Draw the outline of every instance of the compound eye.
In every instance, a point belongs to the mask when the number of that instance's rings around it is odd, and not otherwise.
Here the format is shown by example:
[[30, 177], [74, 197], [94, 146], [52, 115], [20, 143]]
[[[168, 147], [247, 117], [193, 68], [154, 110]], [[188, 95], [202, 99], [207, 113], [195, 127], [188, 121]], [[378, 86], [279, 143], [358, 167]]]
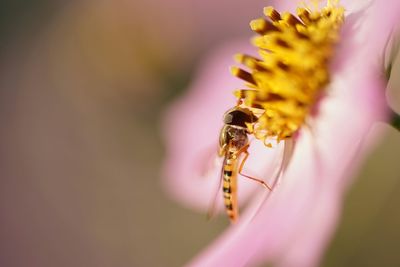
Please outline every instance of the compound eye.
[[239, 109], [235, 109], [230, 111], [224, 116], [224, 123], [228, 125], [239, 126], [237, 127], [247, 128], [247, 127], [246, 123], [252, 123], [255, 121], [255, 117], [250, 111], [246, 110]]
[[225, 124], [232, 125], [233, 121], [234, 121], [234, 117], [232, 113], [227, 113], [226, 115], [225, 113], [224, 119], [225, 120], [223, 120]]

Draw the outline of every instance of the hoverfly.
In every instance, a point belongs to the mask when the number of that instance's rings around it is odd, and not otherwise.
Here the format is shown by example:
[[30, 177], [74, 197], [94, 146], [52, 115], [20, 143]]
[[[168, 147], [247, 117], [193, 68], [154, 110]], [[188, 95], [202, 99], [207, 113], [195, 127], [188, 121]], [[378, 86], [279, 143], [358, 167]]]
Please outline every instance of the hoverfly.
[[[242, 173], [242, 170], [249, 155], [248, 149], [249, 145], [249, 140], [248, 135], [253, 133], [253, 126], [257, 121], [256, 115], [249, 109], [238, 105], [226, 112], [223, 119], [224, 125], [221, 130], [219, 141], [219, 156], [224, 157], [221, 172], [221, 181], [226, 212], [232, 222], [236, 221], [238, 217], [237, 184], [237, 176], [238, 174], [259, 183], [267, 189], [272, 190], [270, 186], [262, 180], [247, 175]], [[240, 163], [238, 162], [243, 154], [244, 156]]]

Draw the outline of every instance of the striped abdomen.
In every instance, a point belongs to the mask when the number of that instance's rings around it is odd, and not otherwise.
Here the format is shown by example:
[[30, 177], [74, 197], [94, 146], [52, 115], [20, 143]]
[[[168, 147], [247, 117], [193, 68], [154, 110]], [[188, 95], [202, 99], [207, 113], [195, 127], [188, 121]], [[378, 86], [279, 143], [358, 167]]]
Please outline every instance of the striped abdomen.
[[223, 169], [223, 190], [224, 202], [226, 209], [226, 211], [231, 221], [236, 221], [238, 216], [237, 195], [237, 171], [236, 169], [237, 159], [233, 158], [228, 155], [225, 161]]

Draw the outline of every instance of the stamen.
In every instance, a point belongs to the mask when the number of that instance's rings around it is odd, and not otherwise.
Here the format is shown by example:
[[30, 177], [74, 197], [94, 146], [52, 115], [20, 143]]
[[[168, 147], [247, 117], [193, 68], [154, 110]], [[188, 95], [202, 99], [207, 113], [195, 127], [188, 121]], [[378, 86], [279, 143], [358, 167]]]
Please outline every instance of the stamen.
[[236, 67], [232, 67], [231, 70], [232, 75], [233, 75], [247, 82], [255, 85], [256, 83], [252, 75], [248, 72]]
[[263, 64], [262, 60], [256, 58], [248, 55], [242, 54], [236, 54], [234, 57], [235, 61], [242, 64], [251, 69], [258, 70], [258, 71], [271, 72], [266, 66], [262, 65]]
[[273, 21], [277, 21], [281, 20], [281, 16], [280, 15], [273, 7], [269, 6], [270, 7], [265, 7], [263, 11], [264, 15], [271, 19]]
[[296, 26], [298, 24], [302, 24], [300, 20], [293, 15], [287, 12], [281, 17], [284, 19], [281, 19], [291, 26]]
[[263, 35], [269, 33], [267, 32], [275, 31], [279, 31], [279, 29], [275, 26], [272, 24], [273, 23], [262, 18], [259, 19], [253, 20], [250, 23], [250, 25], [251, 29], [259, 34]]
[[305, 25], [309, 25], [312, 21], [310, 16], [310, 12], [304, 8], [298, 8], [297, 11], [298, 16], [302, 21]]

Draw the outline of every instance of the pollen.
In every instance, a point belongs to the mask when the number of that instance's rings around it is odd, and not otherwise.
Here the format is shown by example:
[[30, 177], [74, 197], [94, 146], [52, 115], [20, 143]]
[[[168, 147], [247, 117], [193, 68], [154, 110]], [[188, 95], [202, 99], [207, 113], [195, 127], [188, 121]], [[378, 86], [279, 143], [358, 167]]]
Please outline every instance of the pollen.
[[244, 65], [244, 69], [236, 67], [231, 68], [232, 74], [245, 81], [247, 89], [237, 89], [234, 94], [243, 105], [262, 111], [253, 130], [256, 138], [262, 140], [267, 146], [270, 138], [275, 138], [279, 141], [293, 136], [306, 122], [317, 102], [321, 98], [330, 79], [329, 64], [334, 53], [334, 49], [339, 40], [341, 26], [344, 20], [344, 9], [336, 2], [328, 1], [327, 5], [321, 8], [316, 5], [312, 8], [304, 7], [298, 7], [296, 16], [288, 12], [280, 13], [272, 7], [264, 7], [265, 18], [256, 19], [250, 22], [251, 29], [258, 34], [252, 41], [258, 49], [258, 57], [242, 54], [237, 54], [234, 59], [239, 63]]

